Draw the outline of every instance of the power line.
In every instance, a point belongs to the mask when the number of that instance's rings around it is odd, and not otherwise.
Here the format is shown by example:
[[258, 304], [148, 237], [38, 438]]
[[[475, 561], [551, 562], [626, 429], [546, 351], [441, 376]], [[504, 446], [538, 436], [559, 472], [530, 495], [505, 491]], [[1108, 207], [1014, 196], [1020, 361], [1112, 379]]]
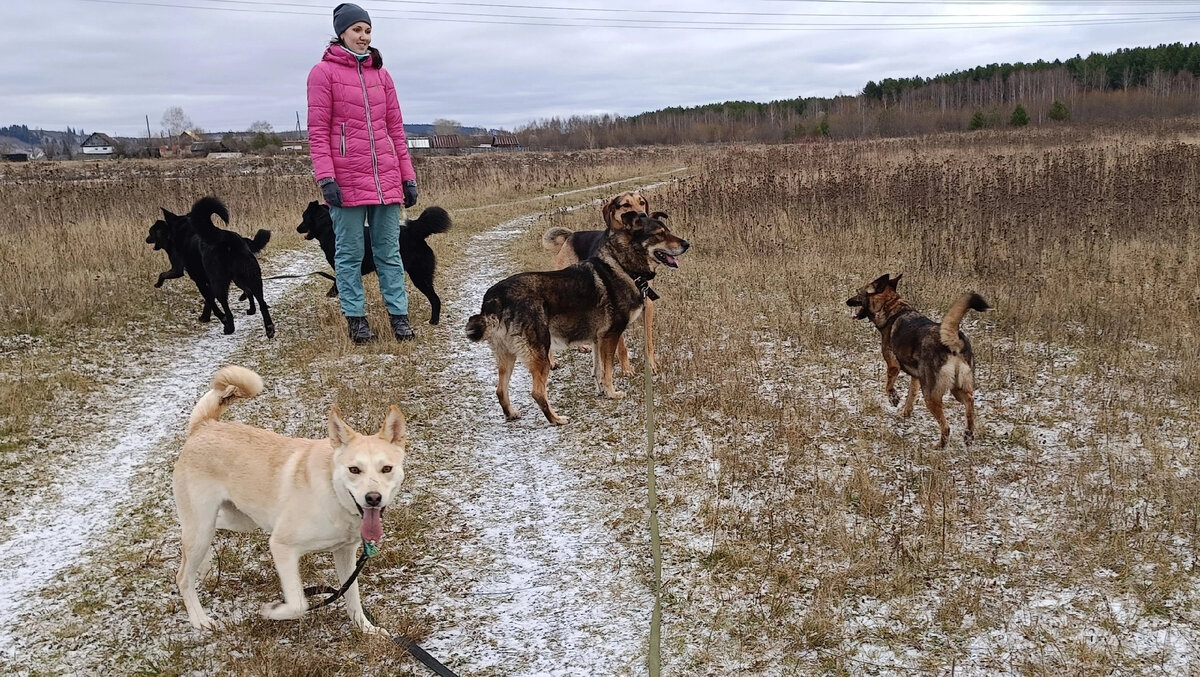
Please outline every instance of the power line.
[[[979, 28], [1053, 27], [1143, 24], [1200, 20], [1200, 14], [1176, 12], [1127, 12], [1108, 14], [1049, 14], [1007, 18], [1012, 15], [988, 15], [1008, 20], [980, 22], [981, 15], [931, 15], [773, 14], [773, 16], [822, 16], [844, 18], [893, 16], [897, 19], [918, 18], [954, 19], [963, 21], [913, 22], [806, 22], [802, 24], [723, 21], [707, 21], [638, 19], [639, 24], [653, 23], [655, 28], [671, 30], [766, 31], [894, 31]], [[374, 10], [378, 16], [428, 22], [520, 26], [610, 28], [631, 28], [629, 23], [603, 24], [598, 22], [615, 20], [608, 17], [572, 17], [456, 12], [418, 10], [397, 15], [393, 10]], [[315, 16], [328, 16], [328, 10], [313, 5], [247, 0], [210, 0], [237, 7], [185, 4], [163, 0], [78, 0], [91, 3], [246, 13]], [[322, 9], [312, 12], [271, 8], [288, 7]], [[902, 0], [852, 0], [856, 2], [901, 2]], [[929, 1], [903, 0], [910, 4], [929, 4]], [[452, 3], [482, 5], [495, 3]], [[825, 2], [832, 0], [802, 0]]]

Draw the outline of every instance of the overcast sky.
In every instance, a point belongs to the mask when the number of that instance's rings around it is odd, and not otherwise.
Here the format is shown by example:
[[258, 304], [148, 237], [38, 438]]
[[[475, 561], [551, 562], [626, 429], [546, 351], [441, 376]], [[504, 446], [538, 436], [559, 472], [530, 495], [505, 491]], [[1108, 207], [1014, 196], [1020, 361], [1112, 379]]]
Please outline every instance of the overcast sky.
[[[401, 106], [407, 123], [429, 123], [441, 117], [473, 126], [512, 128], [541, 118], [611, 113], [627, 115], [668, 106], [857, 93], [869, 79], [942, 73], [994, 62], [1065, 58], [1078, 54], [1196, 39], [1200, 34], [1200, 2], [1042, 1], [1038, 2], [867, 0], [615, 0], [496, 0], [492, 2], [429, 2], [366, 0], [359, 3], [372, 14], [375, 41], [398, 87]], [[48, 129], [78, 128], [125, 136], [146, 135], [146, 115], [158, 135], [166, 107], [180, 105], [196, 125], [208, 131], [240, 130], [261, 119], [280, 130], [295, 129], [297, 110], [304, 121], [306, 76], [332, 35], [331, 2], [307, 0], [0, 0], [0, 40], [8, 46], [0, 63], [0, 125], [19, 124]], [[951, 28], [928, 28], [934, 24], [959, 24]]]

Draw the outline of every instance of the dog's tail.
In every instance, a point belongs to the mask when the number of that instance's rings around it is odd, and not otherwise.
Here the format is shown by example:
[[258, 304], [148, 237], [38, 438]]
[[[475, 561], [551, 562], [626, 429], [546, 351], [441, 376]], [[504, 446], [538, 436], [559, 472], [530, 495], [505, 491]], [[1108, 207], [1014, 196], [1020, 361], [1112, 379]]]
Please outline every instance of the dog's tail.
[[271, 236], [271, 231], [267, 229], [259, 229], [253, 239], [248, 239], [247, 244], [252, 253], [257, 254], [263, 250], [270, 240]]
[[957, 352], [961, 351], [964, 346], [959, 336], [959, 327], [967, 310], [985, 311], [991, 308], [987, 301], [981, 296], [973, 291], [964, 294], [958, 299], [954, 303], [941, 320], [939, 336], [942, 343], [952, 351]]
[[415, 219], [409, 219], [405, 227], [415, 235], [423, 239], [433, 234], [445, 233], [450, 229], [452, 222], [448, 213], [444, 208], [437, 206], [430, 206], [422, 211], [421, 215]]
[[550, 228], [543, 234], [542, 241], [543, 248], [550, 253], [555, 254], [559, 251], [568, 238], [574, 231], [564, 227], [555, 226]]
[[466, 337], [473, 342], [478, 342], [487, 338], [497, 321], [501, 308], [501, 303], [495, 299], [485, 300], [481, 313], [473, 315], [468, 319], [465, 330]]
[[197, 402], [190, 416], [188, 427], [188, 435], [193, 434], [200, 425], [211, 420], [217, 420], [233, 399], [254, 397], [262, 391], [263, 385], [261, 377], [249, 369], [238, 366], [226, 366], [218, 371], [214, 378], [210, 389]]
[[229, 221], [229, 213], [223, 202], [215, 197], [207, 196], [200, 199], [193, 205], [189, 218], [198, 235], [203, 239], [209, 241], [217, 234], [218, 229], [212, 222], [212, 215], [218, 215], [227, 225]]

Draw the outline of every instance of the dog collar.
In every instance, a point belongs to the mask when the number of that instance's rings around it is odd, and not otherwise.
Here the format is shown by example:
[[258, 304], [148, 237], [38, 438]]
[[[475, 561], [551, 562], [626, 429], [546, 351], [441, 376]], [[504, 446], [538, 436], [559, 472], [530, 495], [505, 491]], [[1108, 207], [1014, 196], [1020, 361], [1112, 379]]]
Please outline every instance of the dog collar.
[[643, 297], [651, 301], [657, 301], [660, 297], [650, 286], [650, 279], [639, 276], [634, 278], [634, 282]]

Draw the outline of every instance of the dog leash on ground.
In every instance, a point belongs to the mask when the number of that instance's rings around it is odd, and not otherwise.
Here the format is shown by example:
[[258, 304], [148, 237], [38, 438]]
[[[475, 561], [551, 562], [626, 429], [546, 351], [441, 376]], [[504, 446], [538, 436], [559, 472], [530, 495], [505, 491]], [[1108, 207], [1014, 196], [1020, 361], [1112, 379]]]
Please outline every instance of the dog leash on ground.
[[314, 271], [314, 272], [299, 274], [284, 274], [266, 277], [262, 278], [265, 280], [288, 279], [306, 277], [316, 275], [318, 275], [330, 280], [337, 280], [334, 276], [322, 271]]
[[[369, 559], [378, 553], [378, 548], [373, 542], [363, 541], [363, 553], [356, 563], [355, 569], [339, 589], [335, 590], [329, 586], [322, 585], [305, 587], [304, 591], [305, 597], [321, 594], [330, 594], [326, 598], [311, 605], [308, 610], [310, 612], [330, 604], [343, 596], [348, 589], [355, 581]], [[455, 673], [437, 660], [410, 638], [401, 634], [388, 632], [392, 641], [440, 677], [459, 677]], [[375, 618], [364, 609], [364, 614], [373, 625]]]

